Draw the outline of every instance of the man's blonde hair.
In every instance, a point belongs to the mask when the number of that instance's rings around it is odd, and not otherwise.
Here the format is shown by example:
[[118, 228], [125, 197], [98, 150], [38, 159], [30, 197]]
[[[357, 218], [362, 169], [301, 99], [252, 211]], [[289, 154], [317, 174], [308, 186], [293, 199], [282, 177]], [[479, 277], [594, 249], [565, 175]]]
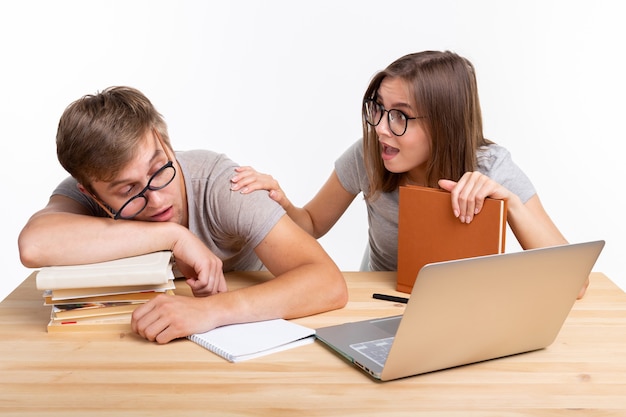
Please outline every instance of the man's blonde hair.
[[120, 86], [121, 87], [110, 87], [94, 95], [86, 95], [70, 104], [65, 110], [59, 122], [56, 139], [58, 160], [65, 169], [80, 183], [89, 189], [92, 181], [111, 181], [136, 155], [139, 142], [144, 138], [145, 134], [153, 129], [158, 131], [166, 145], [171, 149], [165, 121], [145, 95], [133, 88]]

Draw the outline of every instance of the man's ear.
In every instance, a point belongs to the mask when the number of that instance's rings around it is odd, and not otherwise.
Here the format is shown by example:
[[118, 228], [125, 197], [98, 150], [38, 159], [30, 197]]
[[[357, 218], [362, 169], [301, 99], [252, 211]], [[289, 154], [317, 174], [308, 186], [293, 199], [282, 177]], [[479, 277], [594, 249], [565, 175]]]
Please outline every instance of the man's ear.
[[91, 197], [91, 193], [80, 183], [77, 183], [77, 188], [78, 188], [80, 192], [89, 197]]
[[88, 197], [93, 201], [95, 201], [100, 208], [111, 217], [114, 218], [114, 215], [108, 207], [102, 202], [84, 186], [80, 183], [77, 183], [77, 189], [83, 194]]

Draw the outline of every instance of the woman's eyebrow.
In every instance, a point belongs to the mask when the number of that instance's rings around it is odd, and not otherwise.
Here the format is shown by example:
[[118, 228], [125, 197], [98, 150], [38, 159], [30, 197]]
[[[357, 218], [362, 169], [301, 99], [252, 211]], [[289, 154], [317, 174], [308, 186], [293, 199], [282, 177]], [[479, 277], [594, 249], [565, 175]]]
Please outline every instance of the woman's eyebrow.
[[413, 110], [413, 108], [410, 103], [403, 101], [396, 102], [392, 103], [389, 107], [383, 105], [383, 101], [384, 101], [383, 97], [379, 96], [376, 98], [376, 102], [383, 106], [386, 110], [395, 109], [401, 110], [399, 109]]
[[392, 109], [413, 110], [413, 108], [409, 103], [403, 102], [397, 102], [399, 103], [395, 103], [389, 108]]

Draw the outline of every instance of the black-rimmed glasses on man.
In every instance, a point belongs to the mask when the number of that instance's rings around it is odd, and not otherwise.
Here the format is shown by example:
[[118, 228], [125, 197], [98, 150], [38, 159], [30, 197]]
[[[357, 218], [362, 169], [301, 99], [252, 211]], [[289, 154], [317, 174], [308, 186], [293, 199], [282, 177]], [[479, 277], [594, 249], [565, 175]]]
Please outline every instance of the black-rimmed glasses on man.
[[392, 133], [397, 136], [401, 136], [406, 132], [409, 120], [424, 118], [423, 116], [414, 117], [410, 117], [400, 110], [394, 109], [387, 110], [379, 103], [372, 99], [365, 99], [363, 103], [363, 112], [366, 122], [373, 127], [377, 126], [381, 121], [384, 113], [387, 113], [387, 119], [389, 127]]
[[122, 219], [129, 220], [135, 217], [144, 210], [148, 203], [147, 197], [144, 195], [148, 191], [157, 191], [163, 189], [172, 182], [176, 174], [176, 170], [171, 160], [170, 160], [150, 177], [146, 186], [138, 193], [121, 206], [120, 210], [115, 213], [113, 217], [115, 219]]

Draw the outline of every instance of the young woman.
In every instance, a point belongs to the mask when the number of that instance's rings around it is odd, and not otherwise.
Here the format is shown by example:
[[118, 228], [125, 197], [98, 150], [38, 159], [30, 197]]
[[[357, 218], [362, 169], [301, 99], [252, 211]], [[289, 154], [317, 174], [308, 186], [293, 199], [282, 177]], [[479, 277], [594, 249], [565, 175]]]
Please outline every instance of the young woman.
[[340, 156], [330, 177], [314, 198], [302, 208], [293, 206], [275, 179], [250, 167], [239, 167], [231, 181], [233, 190], [248, 193], [258, 189], [269, 189], [271, 198], [278, 202], [299, 225], [316, 238], [323, 236], [338, 220], [358, 194], [362, 192], [368, 209], [369, 231], [369, 270], [397, 270], [398, 189], [401, 184], [412, 184], [445, 189], [451, 193], [451, 209], [459, 221], [469, 223], [481, 210], [485, 197], [508, 200], [508, 222], [523, 250], [568, 243], [545, 211], [532, 183], [515, 163], [506, 149], [483, 137], [482, 120], [474, 66], [466, 59], [450, 51], [424, 51], [403, 56], [373, 77], [363, 97], [363, 139], [356, 142]]

